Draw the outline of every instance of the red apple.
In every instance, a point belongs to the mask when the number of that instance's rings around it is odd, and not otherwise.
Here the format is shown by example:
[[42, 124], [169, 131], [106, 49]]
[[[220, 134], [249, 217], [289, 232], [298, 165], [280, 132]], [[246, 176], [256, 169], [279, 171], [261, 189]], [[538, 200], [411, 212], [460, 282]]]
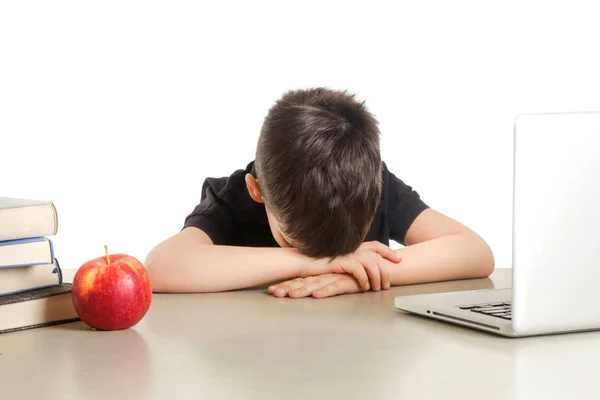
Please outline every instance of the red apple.
[[145, 315], [150, 307], [152, 296], [152, 290], [150, 280], [146, 269], [140, 261], [133, 257], [125, 254], [117, 254], [109, 255], [105, 245], [106, 255], [89, 261], [83, 264], [75, 274], [72, 287], [72, 299], [74, 307], [81, 320], [89, 326], [98, 330], [118, 330], [130, 328], [138, 323]]

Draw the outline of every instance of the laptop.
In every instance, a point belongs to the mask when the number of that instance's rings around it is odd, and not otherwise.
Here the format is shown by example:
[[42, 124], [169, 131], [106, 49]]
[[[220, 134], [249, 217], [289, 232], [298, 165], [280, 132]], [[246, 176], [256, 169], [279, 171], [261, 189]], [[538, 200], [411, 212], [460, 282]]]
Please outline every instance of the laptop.
[[600, 329], [600, 112], [581, 113], [527, 114], [518, 116], [514, 124], [512, 252], [512, 288], [479, 290], [395, 297], [395, 307], [406, 312], [508, 337], [523, 337], [585, 331]]

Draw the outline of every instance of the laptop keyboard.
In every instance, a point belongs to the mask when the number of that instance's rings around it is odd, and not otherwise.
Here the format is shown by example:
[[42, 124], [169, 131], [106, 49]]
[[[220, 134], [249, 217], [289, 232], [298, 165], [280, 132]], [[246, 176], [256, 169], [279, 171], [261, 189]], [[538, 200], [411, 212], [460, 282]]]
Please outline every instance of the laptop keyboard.
[[460, 309], [467, 310], [478, 313], [500, 318], [507, 320], [511, 320], [512, 314], [511, 302], [498, 302], [496, 303], [479, 304], [475, 305], [461, 306]]

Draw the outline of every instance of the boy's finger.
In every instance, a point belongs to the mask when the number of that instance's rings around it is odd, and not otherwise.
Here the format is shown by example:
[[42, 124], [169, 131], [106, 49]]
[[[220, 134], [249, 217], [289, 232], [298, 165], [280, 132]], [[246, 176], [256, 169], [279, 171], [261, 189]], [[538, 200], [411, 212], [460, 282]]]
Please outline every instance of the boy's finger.
[[313, 281], [302, 286], [289, 291], [289, 298], [301, 298], [309, 296], [316, 290], [320, 289], [328, 283], [320, 281]]
[[313, 297], [316, 298], [325, 298], [337, 295], [336, 290], [339, 290], [333, 285], [329, 285], [325, 287], [320, 289], [313, 292]]
[[370, 287], [369, 282], [369, 278], [365, 269], [361, 263], [356, 260], [349, 259], [347, 260], [341, 261], [345, 263], [342, 266], [343, 271], [352, 275], [356, 278], [360, 285], [364, 290], [369, 290]]
[[300, 287], [305, 283], [304, 279], [296, 279], [288, 281], [279, 284], [273, 285], [268, 288], [268, 292], [278, 297], [283, 297], [287, 295], [289, 291]]
[[384, 266], [378, 266], [379, 268], [381, 279], [381, 285], [382, 289], [386, 290], [390, 288], [391, 286], [389, 270]]
[[353, 282], [349, 280], [340, 283], [336, 282], [330, 283], [324, 287], [313, 292], [313, 298], [322, 298], [331, 297], [343, 294], [351, 291], [354, 292], [357, 290], [355, 288], [351, 290], [351, 286], [348, 285], [353, 285]]
[[268, 292], [271, 294], [273, 294], [277, 291], [282, 289], [285, 290], [283, 284], [277, 284], [273, 285], [268, 288]]
[[367, 255], [370, 253], [362, 253], [359, 260], [368, 274], [371, 288], [374, 291], [379, 291], [381, 288], [381, 277], [380, 270], [376, 262], [372, 258]]
[[318, 298], [325, 298], [335, 296], [343, 293], [343, 291], [341, 287], [341, 285], [332, 284], [328, 284], [328, 285], [313, 292], [313, 297]]
[[376, 252], [381, 256], [393, 262], [400, 262], [402, 259], [401, 255], [387, 246], [381, 243], [377, 242], [372, 249]]

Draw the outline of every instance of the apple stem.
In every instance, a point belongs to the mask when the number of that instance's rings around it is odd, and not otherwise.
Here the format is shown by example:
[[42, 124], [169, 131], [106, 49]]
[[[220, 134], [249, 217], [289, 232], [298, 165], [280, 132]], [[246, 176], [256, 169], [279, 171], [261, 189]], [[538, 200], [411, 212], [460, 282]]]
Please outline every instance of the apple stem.
[[108, 264], [110, 264], [110, 260], [108, 250], [107, 245], [104, 245], [106, 256], [107, 265]]

